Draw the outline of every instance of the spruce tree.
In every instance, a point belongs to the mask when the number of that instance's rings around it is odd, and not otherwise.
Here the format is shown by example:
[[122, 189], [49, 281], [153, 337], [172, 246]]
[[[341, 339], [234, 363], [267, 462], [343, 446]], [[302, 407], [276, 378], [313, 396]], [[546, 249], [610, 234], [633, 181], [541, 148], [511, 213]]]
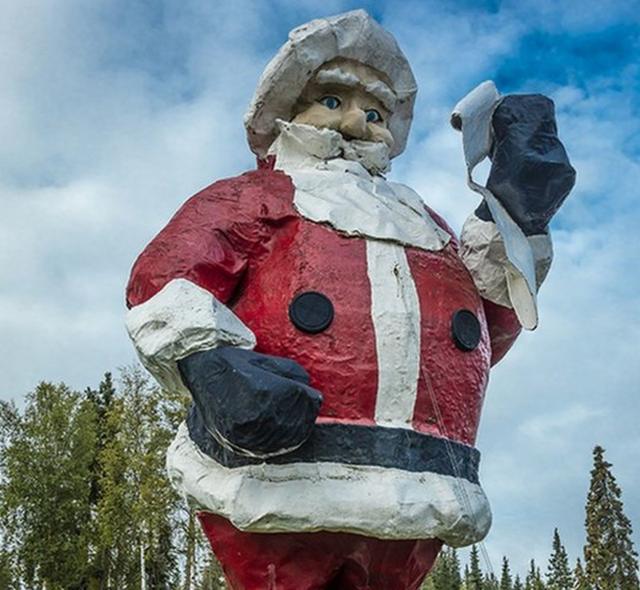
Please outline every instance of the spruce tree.
[[574, 584], [571, 590], [593, 590], [592, 587], [588, 581], [580, 559], [578, 557], [574, 571]]
[[524, 590], [524, 587], [522, 583], [519, 575], [516, 575], [514, 581], [513, 586], [513, 590]]
[[499, 590], [513, 590], [513, 584], [508, 561], [507, 557], [503, 556], [502, 566]]
[[525, 580], [525, 590], [546, 590], [544, 582], [543, 582], [540, 570], [536, 565], [533, 558], [530, 563], [530, 567]]
[[624, 513], [620, 489], [611, 471], [611, 464], [604, 459], [604, 448], [596, 446], [593, 452], [594, 465], [591, 471], [591, 479], [586, 506], [586, 542], [584, 550], [586, 577], [591, 586], [599, 590], [639, 590], [640, 584], [638, 577], [638, 555], [633, 548], [631, 523]]
[[447, 568], [445, 564], [447, 557], [443, 548], [439, 553], [433, 566], [429, 573], [426, 577], [421, 587], [421, 590], [440, 590], [440, 586], [446, 583]]
[[[96, 452], [91, 466], [90, 495], [91, 508], [94, 515], [97, 513], [100, 500], [103, 494], [101, 483], [104, 477], [100, 460], [106, 447], [116, 434], [115, 425], [107, 420], [112, 401], [116, 395], [111, 373], [106, 372], [97, 390], [88, 387], [85, 391], [85, 397], [88, 403], [93, 406], [96, 417]], [[112, 560], [110, 553], [110, 547], [102, 542], [97, 518], [92, 518], [92, 561], [89, 574], [89, 587], [109, 588], [108, 579], [110, 575], [109, 567]]]
[[484, 578], [480, 566], [478, 548], [474, 543], [471, 550], [470, 557], [469, 572], [466, 580], [467, 588], [469, 590], [484, 590], [483, 585]]
[[450, 587], [454, 590], [460, 590], [460, 586], [462, 585], [462, 577], [460, 569], [460, 562], [458, 554], [456, 548], [450, 548], [450, 556], [449, 565], [450, 571], [451, 583]]
[[469, 585], [470, 574], [469, 565], [465, 564], [464, 572], [463, 575], [463, 579], [462, 590], [469, 590], [470, 586]]
[[489, 573], [484, 576], [483, 587], [484, 590], [499, 590], [500, 586], [499, 582], [494, 573]]
[[461, 578], [459, 567], [459, 560], [455, 549], [451, 548], [444, 548], [441, 552], [432, 571], [429, 575], [430, 583], [434, 590], [460, 590]]
[[557, 527], [554, 532], [552, 547], [552, 554], [551, 554], [546, 575], [547, 579], [547, 590], [571, 590], [573, 585], [573, 577], [570, 568], [567, 553], [561, 541]]

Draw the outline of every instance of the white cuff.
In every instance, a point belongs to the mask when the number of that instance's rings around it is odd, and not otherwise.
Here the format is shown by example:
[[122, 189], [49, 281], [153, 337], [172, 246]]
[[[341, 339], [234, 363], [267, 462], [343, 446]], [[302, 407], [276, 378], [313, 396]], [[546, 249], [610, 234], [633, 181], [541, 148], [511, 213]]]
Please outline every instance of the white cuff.
[[177, 361], [193, 353], [222, 346], [233, 346], [250, 349], [256, 345], [255, 335], [234, 313], [206, 290], [185, 279], [174, 279], [152, 298], [128, 311], [126, 319], [126, 327], [142, 362], [164, 389], [187, 391], [179, 375]]
[[[472, 214], [466, 221], [462, 230], [460, 255], [465, 265], [469, 270], [482, 297], [500, 305], [515, 309], [518, 303], [514, 300], [517, 294], [509, 287], [508, 281], [511, 265], [506, 253], [504, 241], [495, 223], [482, 220]], [[552, 262], [553, 254], [552, 242], [549, 233], [527, 237], [527, 243], [534, 261], [536, 288], [540, 287], [546, 276]]]

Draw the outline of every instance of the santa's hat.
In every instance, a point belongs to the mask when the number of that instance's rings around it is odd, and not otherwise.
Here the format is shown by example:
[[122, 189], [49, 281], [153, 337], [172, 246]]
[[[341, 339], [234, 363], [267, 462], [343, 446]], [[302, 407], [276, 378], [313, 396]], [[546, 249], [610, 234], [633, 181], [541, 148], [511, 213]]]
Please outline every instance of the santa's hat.
[[290, 120], [293, 108], [306, 85], [322, 65], [336, 58], [351, 59], [373, 68], [386, 75], [397, 98], [394, 110], [388, 121], [388, 127], [394, 139], [391, 158], [404, 151], [410, 126], [417, 87], [410, 65], [391, 34], [386, 31], [363, 10], [356, 10], [324, 19], [317, 19], [298, 27], [290, 32], [289, 39], [267, 66], [261, 78], [245, 119], [249, 145], [254, 153], [260, 158], [264, 157], [278, 133], [276, 119]]

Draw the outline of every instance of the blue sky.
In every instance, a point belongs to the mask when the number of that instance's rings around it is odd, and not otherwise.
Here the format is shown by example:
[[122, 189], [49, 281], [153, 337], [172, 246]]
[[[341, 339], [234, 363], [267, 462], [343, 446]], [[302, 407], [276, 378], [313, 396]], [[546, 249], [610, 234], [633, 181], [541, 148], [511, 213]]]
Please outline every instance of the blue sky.
[[420, 89], [408, 150], [394, 163], [393, 178], [411, 185], [458, 230], [477, 199], [465, 186], [460, 137], [447, 126], [451, 106], [481, 80], [494, 79], [502, 92], [543, 92], [555, 99], [560, 131], [578, 173], [576, 189], [552, 224], [556, 261], [540, 295], [541, 325], [534, 333], [526, 334], [491, 376], [478, 445], [483, 453], [482, 477], [494, 509], [494, 528], [485, 542], [496, 570], [504, 553], [521, 572], [532, 555], [545, 564], [555, 525], [574, 559], [583, 544], [583, 508], [593, 445], [602, 443], [623, 489], [625, 504], [640, 544], [640, 295], [639, 261], [640, 181], [640, 3], [636, 2], [363, 2], [152, 0], [140, 1], [27, 0], [6, 4], [0, 24], [0, 200], [0, 334], [0, 397], [18, 400], [41, 379], [62, 380], [78, 388], [96, 384], [103, 372], [133, 362], [134, 354], [123, 328], [123, 289], [132, 260], [187, 196], [214, 180], [252, 168], [253, 159], [245, 144], [242, 117], [262, 69], [293, 27], [312, 18], [363, 6], [393, 32], [412, 63]]

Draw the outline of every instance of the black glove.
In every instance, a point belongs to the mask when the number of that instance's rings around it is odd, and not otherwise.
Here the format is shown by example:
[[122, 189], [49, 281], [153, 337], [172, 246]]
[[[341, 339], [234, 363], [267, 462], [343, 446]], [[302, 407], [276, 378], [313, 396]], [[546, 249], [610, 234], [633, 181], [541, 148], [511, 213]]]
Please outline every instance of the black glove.
[[291, 360], [231, 347], [225, 347], [195, 353], [177, 362], [183, 381], [191, 393], [197, 410], [207, 430], [225, 446], [242, 454], [264, 456], [280, 454], [298, 447], [310, 436], [322, 401], [321, 394], [309, 386], [309, 376], [302, 366]]
[[[487, 187], [505, 208], [526, 236], [545, 233], [550, 221], [573, 187], [576, 174], [557, 135], [553, 101], [542, 95], [506, 95], [493, 114], [494, 143], [491, 156], [492, 164]], [[484, 200], [475, 213], [483, 220], [492, 220], [491, 215]]]

